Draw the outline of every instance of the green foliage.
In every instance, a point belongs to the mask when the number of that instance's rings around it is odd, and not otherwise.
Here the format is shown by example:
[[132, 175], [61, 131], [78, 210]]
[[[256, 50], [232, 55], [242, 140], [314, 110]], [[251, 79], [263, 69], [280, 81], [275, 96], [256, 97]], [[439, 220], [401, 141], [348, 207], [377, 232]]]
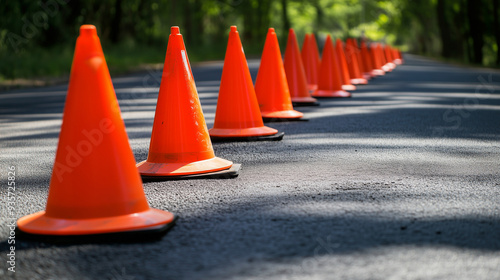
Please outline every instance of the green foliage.
[[0, 79], [9, 79], [23, 77], [68, 75], [70, 67], [75, 40], [78, 35], [79, 26], [83, 24], [93, 24], [97, 26], [110, 69], [121, 72], [143, 63], [163, 63], [170, 25], [179, 25], [192, 61], [223, 58], [229, 26], [237, 24], [247, 56], [258, 56], [262, 50], [268, 27], [274, 27], [280, 39], [280, 44], [284, 49], [289, 26], [294, 28], [301, 43], [305, 33], [313, 32], [318, 35], [320, 45], [328, 33], [335, 39], [352, 37], [385, 42], [407, 51], [435, 56], [440, 55], [465, 62], [476, 61], [479, 54], [483, 64], [491, 66], [498, 62], [500, 36], [498, 31], [498, 0], [475, 0], [478, 17], [468, 12], [472, 0], [297, 0], [115, 0], [100, 1], [48, 0], [33, 1], [22, 0], [18, 1], [4, 1], [0, 8]]

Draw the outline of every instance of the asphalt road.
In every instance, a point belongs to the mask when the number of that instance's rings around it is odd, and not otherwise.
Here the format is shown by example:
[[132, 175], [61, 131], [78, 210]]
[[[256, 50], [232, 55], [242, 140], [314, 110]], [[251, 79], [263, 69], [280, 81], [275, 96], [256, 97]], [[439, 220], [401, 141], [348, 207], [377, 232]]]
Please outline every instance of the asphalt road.
[[[9, 221], [44, 209], [60, 126], [67, 85], [0, 92], [0, 136], [1, 178], [0, 241], [1, 279], [342, 279], [500, 279], [500, 73], [493, 70], [466, 68], [435, 62], [407, 54], [405, 63], [392, 72], [358, 88], [350, 99], [321, 99], [321, 107], [300, 107], [310, 122], [273, 123], [268, 125], [286, 132], [284, 141], [213, 144], [217, 155], [243, 165], [238, 178], [225, 180], [195, 180], [144, 183], [145, 192], [152, 207], [175, 212], [180, 218], [176, 226], [160, 241], [151, 243], [70, 245], [62, 246], [16, 240], [16, 273], [7, 272]], [[133, 151], [138, 162], [147, 157], [161, 71], [152, 70], [113, 79]], [[206, 63], [192, 67], [208, 127], [213, 124], [222, 63]], [[6, 211], [8, 166], [16, 166], [16, 210], [13, 217]], [[250, 61], [251, 75], [256, 76], [258, 61]]]

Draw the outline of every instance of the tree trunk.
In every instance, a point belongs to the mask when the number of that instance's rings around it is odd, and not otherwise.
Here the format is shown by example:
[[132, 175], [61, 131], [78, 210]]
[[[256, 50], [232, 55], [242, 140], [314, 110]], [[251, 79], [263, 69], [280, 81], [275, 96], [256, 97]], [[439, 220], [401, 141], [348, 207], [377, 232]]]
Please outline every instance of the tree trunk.
[[448, 23], [446, 15], [446, 0], [438, 0], [436, 5], [437, 11], [437, 19], [440, 32], [441, 41], [442, 45], [442, 49], [441, 53], [443, 57], [448, 58], [452, 57], [452, 51], [453, 47], [451, 42], [452, 40]]
[[319, 1], [314, 1], [314, 5], [316, 13], [316, 26], [315, 30], [317, 30], [323, 26], [324, 17], [324, 13], [323, 9], [320, 4]]
[[115, 0], [115, 11], [111, 24], [111, 31], [110, 38], [113, 43], [117, 43], [119, 41], [120, 37], [121, 28], [122, 14], [122, 0]]
[[468, 0], [467, 3], [468, 13], [468, 17], [470, 29], [470, 33], [472, 40], [474, 57], [473, 55], [473, 62], [478, 64], [482, 64], [483, 58], [483, 54], [482, 49], [484, 44], [484, 40], [483, 35], [484, 29], [483, 22], [481, 16], [481, 12], [482, 0]]
[[195, 0], [195, 14], [194, 21], [195, 35], [194, 42], [197, 44], [203, 44], [203, 35], [205, 31], [204, 24], [204, 13], [202, 5], [202, 0]]
[[193, 36], [195, 35], [193, 31], [192, 18], [193, 12], [191, 8], [192, 4], [187, 0], [182, 2], [183, 7], [183, 30], [181, 30], [181, 33], [185, 35], [183, 35], [187, 43], [190, 44], [194, 43], [193, 40]]
[[[176, 0], [171, 0], [170, 3], [170, 12], [169, 22], [169, 26], [173, 26], [177, 24], [178, 24], [177, 21], [176, 15], [178, 11], [176, 9]], [[182, 32], [184, 31], [180, 30], [182, 34]]]
[[260, 0], [262, 1], [258, 1], [257, 16], [257, 29], [255, 29], [256, 33], [255, 35], [257, 40], [264, 42], [265, 40], [269, 25], [270, 25], [270, 11], [271, 1], [269, 0]]
[[473, 53], [472, 48], [470, 31], [470, 27], [467, 20], [468, 16], [467, 5], [467, 0], [461, 0], [460, 3], [460, 8], [461, 20], [463, 20], [462, 24], [463, 28], [463, 40], [465, 43], [465, 56], [467, 60], [467, 62], [472, 62], [473, 60]]
[[255, 21], [254, 16], [256, 13], [254, 10], [252, 3], [254, 1], [250, 1], [246, 0], [248, 1], [244, 1], [242, 5], [243, 11], [242, 10], [243, 16], [243, 29], [242, 36], [244, 41], [251, 42], [253, 39], [253, 32], [256, 27], [255, 25]]
[[494, 27], [494, 31], [496, 40], [497, 48], [497, 55], [496, 64], [500, 66], [500, 35], [499, 16], [500, 0], [494, 0], [493, 2], [494, 12], [493, 10]]
[[288, 16], [287, 5], [287, 0], [281, 0], [282, 8], [282, 17], [284, 33], [283, 31], [282, 35], [283, 33], [283, 37], [282, 41], [285, 42], [287, 41], [288, 31], [291, 27], [290, 21]]

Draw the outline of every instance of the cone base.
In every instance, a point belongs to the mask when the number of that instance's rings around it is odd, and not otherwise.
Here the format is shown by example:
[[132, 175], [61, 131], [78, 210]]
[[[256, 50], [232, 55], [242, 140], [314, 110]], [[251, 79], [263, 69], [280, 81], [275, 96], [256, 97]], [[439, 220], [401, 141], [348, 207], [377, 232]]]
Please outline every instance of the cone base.
[[138, 172], [143, 176], [178, 176], [196, 174], [218, 171], [230, 168], [233, 162], [217, 157], [215, 157], [210, 159], [187, 163], [159, 163], [144, 161], [137, 164]]
[[234, 137], [221, 137], [211, 136], [211, 139], [213, 143], [218, 142], [241, 142], [262, 141], [280, 141], [282, 140], [285, 133], [283, 132], [279, 132], [273, 135], [261, 136]]
[[261, 112], [262, 117], [265, 119], [271, 119], [275, 118], [284, 119], [295, 119], [302, 118], [304, 114], [295, 110], [285, 110], [283, 111], [265, 112]]
[[314, 92], [313, 96], [318, 97], [335, 97], [340, 98], [347, 97], [351, 97], [351, 95], [349, 92], [342, 90], [318, 90]]
[[347, 85], [342, 85], [342, 89], [345, 91], [352, 91], [356, 90], [356, 86], [355, 86], [351, 84], [345, 84]]
[[213, 128], [209, 129], [209, 133], [210, 137], [224, 137], [228, 138], [249, 137], [265, 136], [277, 134], [279, 130], [265, 126], [260, 127], [242, 128], [226, 128], [228, 129], [220, 128]]
[[386, 64], [381, 67], [383, 71], [387, 72], [391, 72], [393, 69], [387, 64]]
[[303, 104], [310, 103], [312, 104], [317, 103], [317, 99], [314, 98], [310, 96], [305, 96], [307, 97], [291, 97], [292, 104], [299, 103]]
[[367, 79], [363, 78], [355, 78], [350, 80], [353, 85], [364, 85], [368, 83]]
[[108, 243], [136, 243], [153, 242], [161, 239], [175, 224], [178, 217], [174, 215], [174, 220], [170, 223], [158, 226], [151, 227], [146, 229], [127, 231], [112, 233], [81, 235], [56, 235], [34, 234], [23, 231], [16, 227], [16, 237], [21, 240], [41, 242], [55, 244], [86, 244], [93, 243], [91, 244]]
[[316, 106], [320, 106], [320, 103], [318, 102], [292, 102], [293, 107], [303, 107]]
[[151, 208], [146, 211], [124, 215], [109, 217], [85, 219], [68, 219], [49, 217], [43, 211], [20, 218], [17, 223], [20, 236], [33, 240], [54, 239], [54, 241], [85, 242], [90, 239], [95, 241], [108, 240], [109, 235], [113, 235], [112, 240], [120, 235], [126, 239], [133, 236], [136, 242], [138, 236], [143, 234], [147, 236], [149, 234], [157, 237], [165, 234], [168, 229], [174, 225], [176, 219], [175, 215], [169, 212]]
[[374, 69], [371, 71], [372, 75], [377, 76], [381, 76], [385, 75], [385, 71], [381, 69]]
[[363, 73], [363, 78], [367, 80], [370, 80], [376, 76], [370, 73], [365, 73], [367, 72]]
[[176, 176], [142, 176], [143, 182], [155, 182], [164, 181], [181, 180], [204, 179], [231, 179], [237, 177], [241, 168], [241, 164], [234, 164], [228, 169], [219, 171], [197, 174], [186, 175]]
[[305, 122], [309, 121], [309, 119], [303, 118], [263, 118], [264, 123], [277, 122]]
[[394, 62], [396, 65], [400, 65], [403, 64], [402, 60], [400, 59], [395, 59]]

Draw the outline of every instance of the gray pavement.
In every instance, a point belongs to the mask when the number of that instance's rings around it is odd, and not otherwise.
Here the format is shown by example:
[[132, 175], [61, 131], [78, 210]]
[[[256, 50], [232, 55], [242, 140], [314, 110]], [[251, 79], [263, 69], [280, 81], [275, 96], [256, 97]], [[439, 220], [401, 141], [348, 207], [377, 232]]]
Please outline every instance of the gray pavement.
[[[151, 206], [176, 213], [180, 218], [176, 226], [159, 242], [130, 244], [97, 244], [61, 246], [16, 240], [16, 273], [7, 271], [8, 245], [10, 215], [4, 206], [0, 211], [0, 279], [342, 279], [500, 279], [500, 73], [489, 69], [462, 68], [407, 54], [405, 63], [392, 72], [358, 88], [351, 99], [321, 99], [321, 107], [300, 107], [310, 122], [268, 124], [287, 133], [283, 141], [214, 144], [216, 155], [242, 164], [240, 177], [228, 180], [196, 180], [144, 183], [144, 189]], [[61, 120], [67, 85], [19, 90], [0, 93], [1, 205], [6, 206], [8, 166], [17, 166], [15, 219], [44, 209]], [[133, 151], [138, 162], [147, 156], [161, 71], [152, 70], [113, 79]], [[205, 63], [192, 67], [208, 127], [212, 128], [222, 63]], [[258, 67], [258, 60], [249, 62], [254, 78]]]

